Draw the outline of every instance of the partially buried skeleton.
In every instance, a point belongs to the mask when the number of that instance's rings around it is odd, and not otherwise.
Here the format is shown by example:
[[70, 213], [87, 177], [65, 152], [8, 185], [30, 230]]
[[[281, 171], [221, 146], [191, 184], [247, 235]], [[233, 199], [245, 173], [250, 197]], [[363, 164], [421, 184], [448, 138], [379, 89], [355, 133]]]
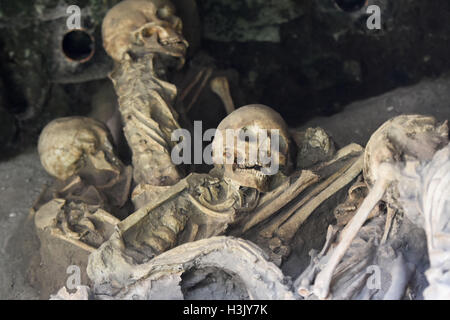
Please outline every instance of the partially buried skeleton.
[[[368, 155], [378, 154], [367, 150], [365, 160], [362, 147], [353, 144], [334, 152], [330, 138], [319, 128], [292, 133], [278, 114], [267, 106], [255, 105], [239, 108], [223, 120], [217, 129], [221, 132], [228, 129], [245, 133], [241, 145], [228, 151], [223, 141], [216, 137], [213, 142], [213, 153], [234, 159], [244, 158], [244, 162], [219, 164], [208, 174], [191, 174], [182, 179], [182, 171], [171, 163], [170, 152], [174, 145], [170, 138], [174, 130], [178, 129], [177, 116], [171, 105], [176, 95], [176, 88], [166, 81], [170, 66], [183, 65], [186, 43], [181, 34], [181, 21], [174, 15], [173, 6], [167, 1], [128, 0], [120, 3], [105, 18], [103, 32], [105, 48], [118, 65], [111, 76], [118, 94], [126, 138], [133, 154], [134, 181], [138, 184], [130, 196], [137, 211], [120, 221], [114, 215], [121, 217], [130, 207], [123, 207], [129, 197], [131, 168], [124, 166], [115, 155], [106, 128], [101, 124], [88, 118], [68, 118], [55, 120], [42, 132], [39, 147], [42, 163], [48, 172], [60, 180], [36, 205], [35, 223], [42, 243], [52, 244], [57, 239], [75, 251], [84, 251], [79, 261], [93, 283], [94, 295], [101, 298], [161, 298], [156, 289], [159, 285], [175, 290], [163, 298], [182, 298], [186, 293], [179, 290], [181, 275], [193, 269], [220, 268], [244, 282], [243, 298], [295, 298], [288, 281], [277, 267], [290, 253], [292, 240], [301, 226], [317, 208], [357, 178], [365, 165], [369, 163]], [[247, 154], [258, 140], [248, 139], [259, 130], [274, 131], [280, 146], [272, 156], [283, 170], [272, 176], [263, 173], [267, 164], [249, 161]], [[328, 296], [329, 278], [336, 266], [331, 264], [320, 273], [323, 264], [318, 257], [295, 283], [301, 295], [309, 296], [317, 274], [315, 294], [322, 299]], [[426, 142], [438, 140], [429, 150], [421, 154], [420, 139], [414, 151], [428, 158], [444, 145], [445, 128], [437, 128], [431, 118], [421, 122], [414, 122], [411, 127], [440, 133], [431, 136]], [[389, 216], [378, 232], [385, 242], [392, 223]], [[326, 256], [336, 233], [330, 229], [325, 248], [319, 257]], [[245, 241], [227, 237], [215, 237], [225, 234], [251, 239], [265, 251]], [[378, 177], [366, 169], [365, 175], [370, 186]], [[355, 217], [349, 224], [356, 233], [365, 221], [355, 222]], [[336, 296], [342, 298], [354, 297], [360, 286], [353, 290]], [[351, 199], [354, 203], [353, 209], [343, 211], [351, 216], [362, 201]], [[397, 128], [397, 140], [404, 142], [402, 122]], [[338, 263], [342, 257], [342, 248], [333, 259]], [[52, 258], [50, 253], [41, 252], [51, 264]], [[351, 243], [355, 234], [341, 237]], [[357, 283], [363, 283], [365, 274], [357, 277]], [[293, 161], [299, 164], [292, 174]], [[193, 278], [191, 287], [201, 280]], [[359, 270], [368, 264], [362, 263]]]

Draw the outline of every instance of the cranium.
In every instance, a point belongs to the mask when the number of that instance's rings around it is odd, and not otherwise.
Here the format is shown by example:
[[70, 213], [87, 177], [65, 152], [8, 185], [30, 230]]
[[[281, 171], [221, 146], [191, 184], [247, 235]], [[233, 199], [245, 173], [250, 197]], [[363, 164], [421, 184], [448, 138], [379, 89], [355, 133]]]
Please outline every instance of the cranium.
[[[262, 192], [267, 191], [270, 175], [277, 173], [270, 169], [284, 169], [289, 167], [291, 163], [289, 155], [291, 150], [290, 137], [286, 123], [279, 114], [269, 107], [262, 105], [249, 105], [240, 108], [230, 114], [219, 124], [217, 132], [212, 145], [214, 160], [215, 165], [224, 165], [224, 178], [236, 183], [241, 186], [254, 188]], [[233, 133], [233, 144], [226, 137]], [[261, 156], [265, 153], [271, 158], [263, 160]]]
[[372, 136], [367, 145], [365, 155], [364, 173], [365, 181], [372, 187], [377, 179], [382, 178], [379, 172], [380, 165], [384, 162], [390, 163], [399, 162], [405, 162], [409, 160], [430, 161], [435, 152], [444, 146], [448, 141], [448, 123], [438, 125], [436, 120], [433, 117], [420, 115], [402, 115], [389, 120], [383, 124]]
[[181, 65], [184, 64], [184, 58], [188, 44], [182, 34], [182, 20], [175, 15], [175, 6], [168, 0], [126, 0], [118, 4], [110, 10], [104, 19], [102, 27], [103, 39], [103, 44], [106, 51], [114, 60], [119, 61], [123, 59], [126, 53], [131, 53], [137, 55], [148, 53], [156, 53], [177, 58], [181, 60]]
[[49, 174], [61, 180], [65, 180], [74, 175], [79, 175], [84, 179], [89, 182], [96, 185], [104, 185], [121, 174], [124, 166], [121, 161], [115, 156], [111, 138], [108, 130], [102, 123], [90, 118], [82, 117], [68, 117], [54, 120], [47, 125], [42, 132], [39, 139], [38, 148], [41, 162], [43, 166]]

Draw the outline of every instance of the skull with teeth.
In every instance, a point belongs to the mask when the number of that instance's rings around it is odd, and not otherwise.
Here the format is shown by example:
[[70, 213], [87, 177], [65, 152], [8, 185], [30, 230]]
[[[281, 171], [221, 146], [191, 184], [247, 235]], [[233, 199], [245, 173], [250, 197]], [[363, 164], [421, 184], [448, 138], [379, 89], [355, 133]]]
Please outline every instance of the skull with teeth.
[[104, 47], [107, 52], [114, 60], [119, 61], [123, 59], [126, 53], [137, 55], [137, 56], [148, 53], [154, 53], [177, 58], [182, 66], [184, 63], [185, 55], [188, 45], [182, 34], [182, 22], [180, 18], [175, 15], [175, 6], [168, 0], [127, 0], [118, 4], [109, 11], [103, 22], [102, 28]]
[[279, 114], [269, 107], [262, 105], [249, 105], [240, 108], [228, 115], [219, 125], [212, 146], [214, 163], [218, 166], [224, 166], [224, 178], [241, 186], [253, 188], [265, 193], [269, 187], [270, 177], [280, 169], [287, 169], [292, 165], [289, 155], [291, 151], [290, 137], [287, 125]]

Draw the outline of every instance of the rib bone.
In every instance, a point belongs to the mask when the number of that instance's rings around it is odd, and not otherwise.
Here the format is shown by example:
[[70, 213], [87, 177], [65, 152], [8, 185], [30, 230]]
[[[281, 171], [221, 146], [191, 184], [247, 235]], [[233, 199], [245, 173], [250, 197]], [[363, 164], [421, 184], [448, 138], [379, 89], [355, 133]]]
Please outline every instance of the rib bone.
[[353, 218], [343, 231], [341, 236], [341, 240], [333, 252], [325, 268], [317, 275], [314, 287], [314, 294], [321, 299], [325, 299], [328, 295], [333, 274], [337, 266], [350, 246], [351, 243], [367, 219], [373, 209], [382, 198], [391, 180], [386, 177], [394, 177], [395, 173], [391, 165], [384, 163], [380, 165], [379, 171], [386, 173], [376, 182], [373, 188], [362, 204]]
[[317, 187], [307, 196], [284, 215], [283, 218], [288, 216], [287, 222], [278, 223], [278, 221], [267, 231], [274, 231], [279, 237], [285, 241], [288, 241], [292, 239], [296, 232], [311, 214], [315, 210], [325, 201], [347, 185], [361, 173], [363, 164], [363, 160], [362, 155], [355, 160], [353, 158], [350, 162], [324, 182]]

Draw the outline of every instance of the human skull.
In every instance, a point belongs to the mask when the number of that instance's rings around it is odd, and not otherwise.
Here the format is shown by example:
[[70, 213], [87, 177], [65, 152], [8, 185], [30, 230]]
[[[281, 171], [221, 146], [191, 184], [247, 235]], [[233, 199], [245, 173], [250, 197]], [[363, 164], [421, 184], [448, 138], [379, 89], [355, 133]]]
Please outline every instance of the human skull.
[[[212, 146], [214, 163], [218, 166], [224, 166], [224, 177], [242, 186], [254, 188], [262, 192], [267, 191], [270, 176], [276, 173], [271, 169], [286, 169], [291, 165], [290, 156], [290, 137], [287, 125], [279, 114], [269, 107], [262, 105], [249, 105], [240, 108], [231, 113], [219, 124]], [[226, 136], [233, 133], [232, 143]], [[271, 159], [262, 159], [264, 153]], [[257, 154], [252, 155], [256, 149]]]
[[386, 121], [371, 137], [365, 149], [363, 173], [366, 181], [371, 188], [382, 174], [379, 171], [380, 166], [383, 162], [392, 163], [399, 163], [409, 161], [427, 161], [431, 160], [436, 151], [444, 147], [448, 142], [448, 124], [446, 122], [439, 126], [435, 118], [429, 116], [417, 115], [402, 115]]
[[127, 0], [119, 3], [108, 12], [103, 21], [102, 30], [104, 47], [107, 52], [114, 60], [119, 61], [123, 59], [126, 53], [131, 53], [137, 55], [148, 53], [156, 53], [177, 58], [180, 60], [180, 64], [183, 65], [188, 44], [182, 34], [182, 20], [175, 15], [175, 6], [168, 0]]
[[43, 130], [40, 136], [38, 144], [38, 150], [41, 162], [46, 171], [51, 175], [60, 180], [65, 180], [74, 175], [79, 175], [95, 185], [102, 185], [120, 175], [124, 167], [121, 161], [115, 156], [110, 134], [106, 127], [100, 121], [85, 117], [67, 117], [54, 120], [47, 125]]

